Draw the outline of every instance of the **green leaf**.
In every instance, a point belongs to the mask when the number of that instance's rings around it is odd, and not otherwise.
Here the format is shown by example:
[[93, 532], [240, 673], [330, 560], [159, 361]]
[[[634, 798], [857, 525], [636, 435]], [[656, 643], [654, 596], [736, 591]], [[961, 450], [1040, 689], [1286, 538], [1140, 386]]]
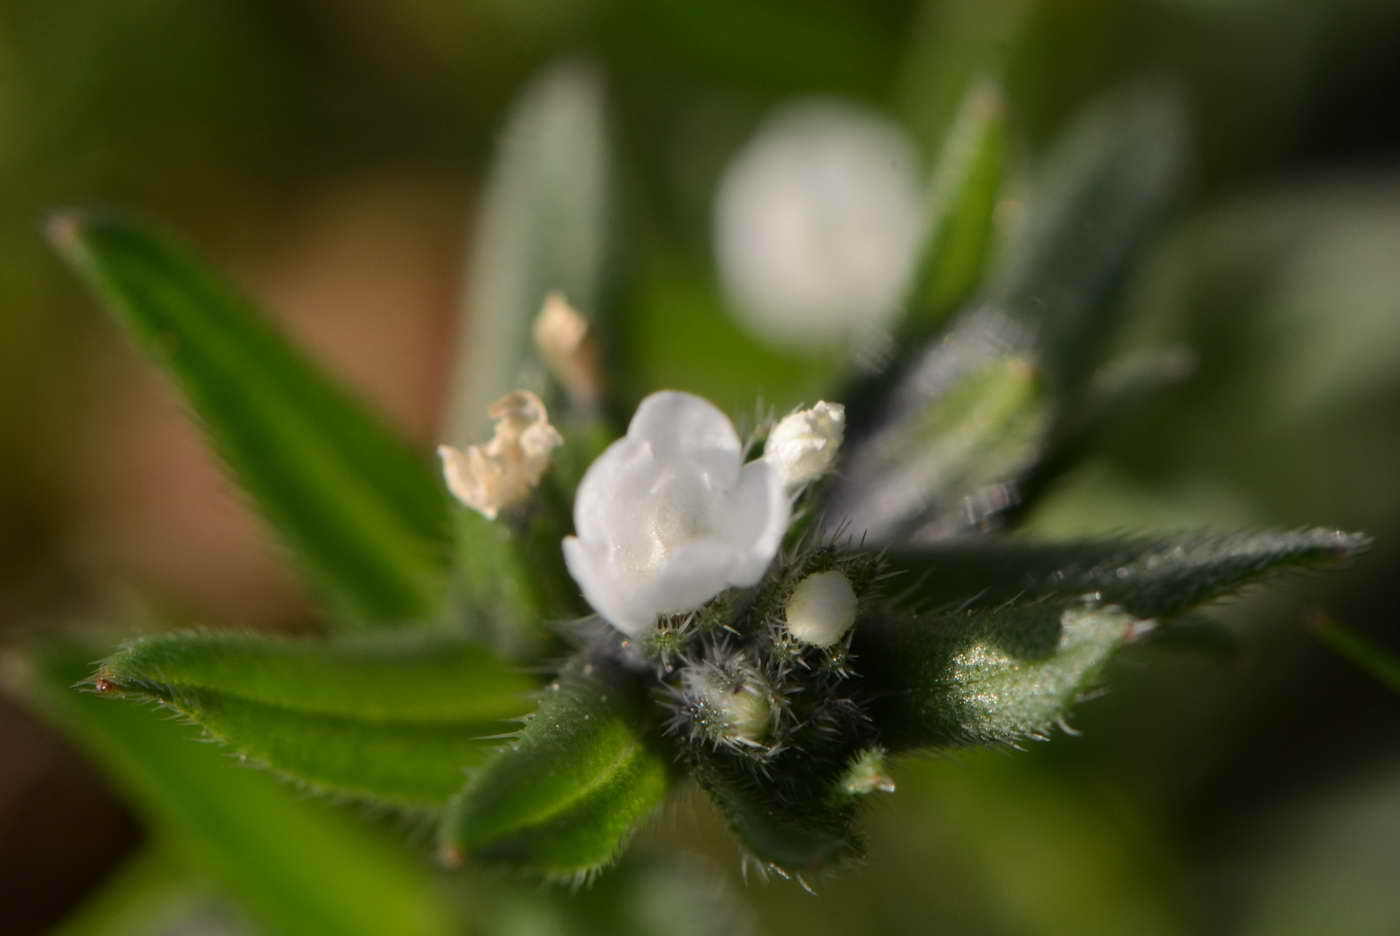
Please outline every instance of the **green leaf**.
[[312, 801], [265, 773], [240, 768], [218, 747], [196, 743], [197, 732], [127, 705], [70, 688], [90, 671], [89, 653], [51, 649], [37, 656], [34, 691], [43, 710], [80, 742], [129, 797], [160, 838], [179, 849], [184, 860], [215, 875], [269, 931], [294, 936], [311, 933], [377, 936], [387, 933], [439, 936], [457, 931], [453, 912], [416, 863], [328, 804]]
[[112, 218], [66, 215], [50, 226], [55, 247], [152, 357], [170, 372], [224, 460], [301, 562], [312, 581], [331, 598], [342, 616], [357, 623], [383, 625], [428, 614], [440, 597], [446, 554], [446, 512], [441, 482], [415, 454], [292, 346], [242, 298], [228, 289], [180, 247]]
[[759, 868], [786, 876], [826, 869], [861, 856], [864, 845], [853, 827], [860, 796], [846, 789], [850, 770], [839, 758], [813, 757], [810, 752], [793, 749], [760, 766], [749, 756], [724, 749], [713, 749], [689, 758], [692, 773], [713, 799], [744, 846], [747, 856], [758, 863]]
[[1178, 614], [1194, 606], [1232, 592], [1271, 573], [1287, 570], [1328, 567], [1360, 553], [1370, 544], [1366, 536], [1324, 529], [1294, 531], [1222, 534], [1192, 534], [1144, 539], [1128, 538], [1041, 544], [1011, 540], [962, 540], [911, 551], [894, 551], [885, 556], [888, 571], [906, 574], [892, 587], [909, 589], [908, 595], [928, 607], [956, 604], [984, 609], [1008, 602], [1054, 596], [1073, 597], [1094, 593], [1104, 602], [1119, 605], [1138, 617], [1152, 618]]
[[1113, 333], [1123, 306], [1122, 290], [1148, 242], [1161, 228], [1180, 175], [1187, 134], [1179, 104], [1167, 95], [1141, 90], [1103, 102], [1072, 125], [1047, 159], [1047, 165], [1030, 203], [1030, 220], [1023, 234], [1012, 243], [1008, 259], [991, 284], [984, 315], [1007, 316], [1011, 327], [1000, 325], [998, 330], [1033, 347], [1063, 396], [1074, 398], [1089, 382], [1106, 339]]
[[998, 86], [987, 81], [973, 86], [964, 99], [957, 119], [948, 132], [934, 173], [930, 207], [908, 304], [910, 312], [901, 329], [903, 338], [914, 339], [928, 335], [968, 298], [980, 281], [994, 241], [994, 213], [1004, 180], [1007, 144], [1004, 103]]
[[512, 743], [474, 777], [450, 806], [439, 833], [444, 856], [470, 855], [479, 859], [524, 868], [554, 878], [579, 880], [612, 862], [639, 823], [656, 810], [670, 785], [669, 756], [654, 743], [648, 696], [638, 677], [616, 664], [601, 660], [578, 659], [570, 663], [544, 694], [539, 709]]
[[1039, 452], [1052, 418], [1041, 373], [1027, 356], [1014, 355], [989, 359], [953, 378], [949, 386], [931, 401], [894, 405], [906, 415], [889, 423], [858, 446], [853, 446], [831, 493], [831, 513], [877, 542], [903, 538], [918, 530], [921, 537], [945, 535], [1008, 505], [1003, 483], [1023, 471]]
[[1384, 650], [1355, 632], [1321, 615], [1313, 623], [1313, 632], [1334, 650], [1394, 690], [1400, 693], [1400, 658]]
[[599, 423], [574, 420], [572, 429], [564, 428], [565, 444], [555, 451], [554, 462], [528, 504], [521, 510], [509, 511], [494, 521], [467, 507], [454, 508], [459, 559], [454, 570], [448, 611], [451, 628], [463, 631], [510, 659], [533, 660], [557, 651], [557, 633], [549, 624], [590, 613], [563, 561], [561, 540], [573, 531], [571, 509], [574, 491], [585, 469], [613, 438]]
[[1007, 743], [1045, 736], [1084, 693], [1093, 688], [1110, 657], [1138, 633], [1138, 620], [1115, 606], [1057, 602], [918, 617], [894, 617], [861, 622], [854, 647], [863, 677], [876, 693], [871, 713], [883, 743], [894, 753], [915, 748]]
[[560, 291], [585, 318], [596, 319], [601, 298], [608, 215], [609, 155], [601, 80], [591, 68], [572, 62], [546, 71], [525, 89], [510, 116], [485, 189], [482, 211], [468, 264], [468, 284], [449, 415], [444, 431], [445, 440], [460, 446], [489, 438], [488, 405], [506, 393], [522, 387], [546, 394], [547, 376], [533, 353], [532, 324], [548, 292]]
[[92, 681], [96, 688], [158, 703], [189, 718], [241, 756], [319, 789], [409, 808], [439, 807], [460, 789], [465, 769], [484, 761], [495, 748], [486, 737], [503, 733], [512, 719], [529, 711], [527, 693], [535, 684], [483, 648], [458, 635], [432, 633], [359, 635], [330, 641], [288, 640], [218, 632], [166, 634], [134, 641], [102, 663]]

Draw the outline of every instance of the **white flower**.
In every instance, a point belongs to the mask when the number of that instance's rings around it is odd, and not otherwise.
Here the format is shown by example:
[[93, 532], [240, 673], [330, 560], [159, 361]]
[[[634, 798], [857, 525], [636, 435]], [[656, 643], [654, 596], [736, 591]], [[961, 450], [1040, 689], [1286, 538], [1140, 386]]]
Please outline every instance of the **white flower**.
[[618, 629], [636, 638], [650, 630], [659, 615], [694, 610], [727, 587], [753, 585], [761, 578], [778, 548], [789, 521], [791, 507], [778, 474], [762, 459], [743, 465], [741, 442], [727, 417], [706, 400], [683, 392], [661, 391], [642, 400], [625, 437], [613, 443], [587, 470], [578, 488], [574, 511], [576, 534], [562, 543], [567, 565], [590, 605]]
[[814, 480], [827, 472], [833, 463], [844, 436], [845, 410], [841, 404], [818, 402], [814, 407], [792, 413], [780, 421], [771, 433], [765, 445], [764, 459], [772, 464], [787, 486], [793, 488]]
[[809, 575], [796, 586], [785, 607], [785, 622], [787, 631], [800, 642], [819, 647], [829, 647], [835, 644], [849, 631], [855, 620], [858, 601], [849, 579], [842, 572], [832, 570]]
[[548, 420], [547, 411], [538, 397], [529, 391], [517, 390], [494, 402], [487, 412], [496, 423], [493, 438], [484, 446], [469, 446], [465, 452], [448, 445], [439, 446], [438, 453], [442, 460], [445, 479], [452, 494], [467, 506], [494, 520], [500, 510], [522, 502], [538, 484], [549, 466], [553, 449], [562, 444], [562, 438]]
[[737, 317], [760, 337], [779, 346], [815, 350], [868, 339], [898, 313], [900, 299], [913, 266], [922, 217], [922, 184], [915, 145], [900, 128], [874, 113], [834, 100], [812, 100], [787, 106], [768, 119], [728, 165], [717, 192], [714, 216], [716, 255], [721, 280]]

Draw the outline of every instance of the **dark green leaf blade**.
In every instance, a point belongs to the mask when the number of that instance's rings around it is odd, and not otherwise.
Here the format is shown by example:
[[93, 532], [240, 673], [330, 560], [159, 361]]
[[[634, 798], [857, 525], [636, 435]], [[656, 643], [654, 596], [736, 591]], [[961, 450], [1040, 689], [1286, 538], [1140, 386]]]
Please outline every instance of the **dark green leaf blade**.
[[763, 769], [757, 768], [751, 758], [725, 750], [715, 750], [689, 760], [693, 774], [725, 816], [749, 858], [757, 862], [760, 869], [786, 875], [825, 870], [861, 856], [864, 846], [854, 827], [859, 797], [842, 789], [848, 768], [839, 759], [815, 758], [798, 750], [780, 755]]
[[329, 641], [286, 640], [227, 633], [183, 633], [144, 638], [124, 647], [101, 665], [92, 681], [96, 687], [164, 705], [189, 718], [240, 755], [317, 789], [407, 808], [438, 808], [460, 789], [465, 770], [484, 761], [495, 748], [487, 738], [509, 729], [511, 720], [525, 713], [533, 682], [464, 637], [448, 634], [361, 635]]
[[432, 471], [376, 418], [296, 350], [247, 303], [176, 245], [114, 219], [67, 215], [51, 224], [51, 239], [64, 258], [135, 337], [141, 347], [171, 373], [226, 463], [303, 565], [310, 579], [333, 600], [343, 617], [358, 623], [393, 623], [428, 614], [439, 600], [446, 561], [447, 517], [442, 486]]
[[51, 649], [38, 657], [35, 691], [43, 711], [74, 736], [111, 775], [157, 832], [190, 862], [216, 875], [271, 932], [288, 934], [335, 933], [350, 936], [380, 936], [385, 933], [440, 936], [457, 931], [455, 915], [433, 885], [433, 881], [401, 853], [327, 804], [310, 801], [265, 773], [238, 768], [220, 748], [196, 743], [197, 733], [132, 706], [72, 690], [72, 685], [90, 671], [90, 653]]
[[1124, 289], [1146, 246], [1164, 224], [1182, 172], [1187, 132], [1179, 102], [1161, 91], [1138, 89], [1101, 102], [1076, 120], [1051, 152], [1030, 208], [1030, 220], [1023, 234], [1011, 245], [1006, 264], [998, 271], [989, 292], [987, 306], [1020, 326], [1022, 339], [1035, 347], [1038, 358], [1059, 387], [1059, 395], [1073, 399], [1087, 386], [1100, 362], [1098, 357], [1121, 317]]
[[[1029, 205], [1030, 222], [1008, 245], [1007, 256], [973, 306], [952, 322], [947, 334], [903, 369], [893, 387], [876, 399], [855, 401], [845, 462], [831, 493], [832, 520], [884, 542], [910, 536], [930, 541], [985, 527], [1022, 500], [1015, 485], [1038, 465], [1066, 417], [1078, 411], [1123, 306], [1123, 291], [1143, 248], [1164, 222], [1180, 169], [1184, 137], [1179, 111], [1170, 97], [1141, 93], [1109, 101], [1079, 120], [1052, 154], [1044, 177]], [[915, 478], [904, 469], [892, 484], [889, 465], [905, 465], [925, 427], [956, 400], [998, 389], [985, 376], [1014, 361], [1041, 384], [1014, 457], [1005, 456], [1006, 445], [991, 448], [1000, 455], [993, 465], [976, 446], [968, 447], [970, 466], [981, 469]], [[983, 420], [978, 439], [997, 439], [996, 421]], [[978, 422], [967, 421], [968, 431], [979, 430]]]
[[929, 607], [952, 605], [986, 608], [1012, 601], [1058, 596], [1070, 598], [1093, 593], [1143, 619], [1175, 615], [1279, 571], [1328, 567], [1364, 551], [1370, 542], [1366, 536], [1326, 529], [1309, 529], [1296, 531], [1219, 534], [1189, 534], [1161, 537], [1039, 543], [1010, 540], [962, 540], [906, 551], [892, 551], [885, 556], [890, 571], [906, 574], [894, 587], [908, 587], [911, 597]]
[[920, 617], [893, 617], [861, 623], [855, 646], [864, 679], [878, 690], [871, 713], [883, 743], [894, 753], [917, 748], [1012, 743], [1045, 736], [1083, 694], [1093, 688], [1111, 656], [1140, 632], [1138, 620], [1118, 607], [1077, 602], [1047, 602]]
[[656, 810], [670, 785], [670, 757], [655, 744], [646, 692], [636, 676], [610, 661], [580, 659], [570, 663], [544, 695], [539, 708], [514, 741], [474, 777], [452, 803], [439, 832], [444, 856], [470, 856], [536, 872], [552, 878], [579, 880], [612, 862], [639, 823]]

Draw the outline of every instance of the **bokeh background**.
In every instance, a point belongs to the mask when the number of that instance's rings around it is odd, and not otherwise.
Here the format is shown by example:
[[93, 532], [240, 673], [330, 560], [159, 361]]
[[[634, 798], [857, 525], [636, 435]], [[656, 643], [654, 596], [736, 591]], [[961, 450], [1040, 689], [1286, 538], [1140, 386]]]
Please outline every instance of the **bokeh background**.
[[[977, 752], [899, 764], [899, 793], [869, 809], [870, 859], [810, 896], [787, 884], [739, 883], [736, 847], [700, 796], [684, 797], [636, 843], [638, 855], [668, 856], [731, 901], [734, 925], [778, 933], [1389, 933], [1400, 929], [1400, 697], [1323, 646], [1306, 625], [1322, 614], [1399, 651], [1400, 449], [1400, 6], [1391, 0], [929, 0], [643, 3], [636, 0], [417, 0], [411, 3], [237, 0], [5, 0], [0, 11], [0, 632], [6, 654], [79, 623], [122, 637], [152, 618], [263, 629], [314, 630], [314, 606], [217, 468], [161, 376], [136, 356], [46, 247], [39, 228], [57, 207], [113, 207], [180, 231], [426, 450], [449, 403], [448, 371], [486, 171], [511, 104], [534, 77], [562, 62], [602, 83], [615, 157], [616, 295], [636, 369], [618, 378], [637, 393], [667, 385], [696, 390], [743, 414], [758, 396], [780, 408], [818, 395], [837, 366], [829, 350], [786, 346], [746, 330], [716, 273], [715, 204], [726, 167], [768, 117], [800, 101], [857, 109], [902, 129], [915, 160], [927, 165], [971, 80], [991, 72], [1003, 81], [1019, 164], [1032, 165], [1077, 112], [1122, 86], [1148, 80], [1182, 94], [1190, 127], [1188, 181], [1170, 227], [1133, 280], [1125, 346], [1185, 345], [1197, 358], [1192, 377], [1116, 427], [1102, 448], [1062, 480], [1027, 521], [1037, 534], [1315, 524], [1371, 531], [1378, 546], [1348, 572], [1255, 594], [1217, 610], [1240, 640], [1232, 655], [1151, 650], [1117, 665], [1105, 696], [1080, 708], [1069, 734], [1021, 753]], [[6, 933], [98, 932], [88, 911], [148, 834], [94, 766], [15, 696], [0, 695], [0, 926]], [[577, 932], [610, 927], [607, 890], [578, 898], [538, 893], [496, 912], [502, 932], [560, 932], [558, 918], [532, 908], [560, 904]], [[213, 896], [149, 932], [257, 932], [211, 884]], [[634, 918], [681, 931], [698, 912], [665, 879]]]

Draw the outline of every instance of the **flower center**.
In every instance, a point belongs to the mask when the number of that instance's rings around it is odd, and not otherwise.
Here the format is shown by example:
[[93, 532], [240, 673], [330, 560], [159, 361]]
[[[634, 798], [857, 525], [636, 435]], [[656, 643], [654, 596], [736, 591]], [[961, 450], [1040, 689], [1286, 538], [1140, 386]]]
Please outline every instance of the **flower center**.
[[675, 548], [710, 534], [707, 486], [693, 473], [671, 469], [663, 472], [648, 492], [640, 497], [636, 507], [639, 528], [643, 535], [632, 542], [619, 543], [617, 553], [619, 564], [635, 571], [649, 571], [660, 567]]

